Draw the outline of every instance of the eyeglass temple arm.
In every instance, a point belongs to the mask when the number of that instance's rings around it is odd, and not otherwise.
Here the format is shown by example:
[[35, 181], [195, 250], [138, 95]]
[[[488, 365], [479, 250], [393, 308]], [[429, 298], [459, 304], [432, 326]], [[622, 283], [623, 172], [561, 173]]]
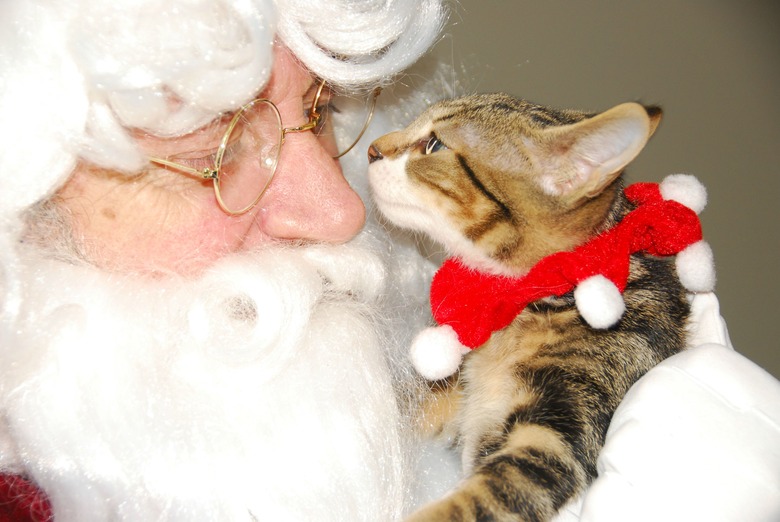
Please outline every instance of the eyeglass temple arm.
[[206, 168], [199, 170], [177, 163], [160, 158], [150, 157], [148, 159], [153, 163], [173, 168], [203, 179], [216, 179], [218, 175], [217, 170], [210, 168]]
[[318, 123], [320, 118], [320, 114], [316, 113], [309, 116], [310, 120], [305, 124], [295, 127], [288, 127], [282, 129], [282, 134], [283, 138], [288, 133], [304, 132], [315, 128]]
[[321, 79], [316, 92], [309, 113], [309, 121], [302, 125], [294, 127], [282, 128], [282, 143], [287, 133], [292, 133], [305, 132], [314, 129], [319, 123], [321, 116], [317, 109], [317, 103], [320, 97], [326, 82]]
[[[285, 128], [282, 129], [282, 143], [287, 133], [304, 132], [315, 128], [319, 123], [321, 115], [316, 109], [316, 103], [325, 84], [322, 81], [315, 96], [315, 101], [312, 105], [309, 116], [309, 121], [301, 126]], [[376, 87], [372, 93], [371, 106], [365, 124], [361, 130], [357, 137], [349, 147], [336, 156], [333, 156], [335, 160], [345, 155], [355, 147], [365, 133], [374, 114], [377, 99], [382, 90], [382, 87]]]

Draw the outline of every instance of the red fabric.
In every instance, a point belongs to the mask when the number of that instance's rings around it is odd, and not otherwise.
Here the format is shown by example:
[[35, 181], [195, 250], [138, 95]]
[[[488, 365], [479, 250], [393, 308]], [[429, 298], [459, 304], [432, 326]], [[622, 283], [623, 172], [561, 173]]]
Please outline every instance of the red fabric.
[[637, 183], [625, 189], [626, 197], [637, 206], [619, 224], [572, 251], [556, 253], [541, 260], [524, 277], [512, 278], [479, 272], [467, 267], [457, 258], [447, 259], [434, 277], [431, 289], [431, 304], [433, 316], [439, 324], [452, 326], [462, 344], [473, 349], [485, 343], [493, 332], [507, 327], [527, 305], [541, 298], [562, 295], [572, 290], [585, 279], [600, 274], [612, 281], [621, 292], [625, 289], [628, 276], [630, 255], [641, 251], [658, 256], [673, 255], [703, 238], [700, 223], [694, 211], [675, 201], [663, 200], [657, 183]]
[[47, 496], [31, 482], [19, 476], [1, 474], [0, 479], [0, 522], [43, 522], [52, 520], [53, 515]]

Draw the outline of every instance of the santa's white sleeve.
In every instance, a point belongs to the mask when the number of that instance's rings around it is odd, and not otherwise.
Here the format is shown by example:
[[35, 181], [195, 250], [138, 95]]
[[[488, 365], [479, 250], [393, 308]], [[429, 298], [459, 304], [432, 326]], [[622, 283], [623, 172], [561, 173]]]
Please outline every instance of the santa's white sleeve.
[[780, 382], [733, 349], [714, 294], [698, 294], [692, 302], [695, 329], [690, 349], [668, 359], [646, 374], [630, 391], [614, 415], [598, 465], [599, 476], [581, 499], [564, 509], [556, 522], [579, 520], [583, 522], [700, 521], [780, 521]]

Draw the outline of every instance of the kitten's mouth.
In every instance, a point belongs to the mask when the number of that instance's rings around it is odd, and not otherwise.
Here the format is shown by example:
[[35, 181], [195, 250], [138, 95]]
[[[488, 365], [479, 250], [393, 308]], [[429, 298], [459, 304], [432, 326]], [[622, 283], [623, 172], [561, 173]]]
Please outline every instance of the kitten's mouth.
[[373, 201], [375, 202], [377, 207], [383, 212], [385, 208], [395, 208], [401, 206], [412, 206], [407, 204], [403, 204], [391, 199], [384, 197], [380, 191], [372, 190], [371, 195]]
[[428, 214], [422, 206], [412, 204], [389, 200], [374, 196], [374, 200], [381, 216], [391, 223], [398, 226], [419, 230], [419, 220], [428, 218]]

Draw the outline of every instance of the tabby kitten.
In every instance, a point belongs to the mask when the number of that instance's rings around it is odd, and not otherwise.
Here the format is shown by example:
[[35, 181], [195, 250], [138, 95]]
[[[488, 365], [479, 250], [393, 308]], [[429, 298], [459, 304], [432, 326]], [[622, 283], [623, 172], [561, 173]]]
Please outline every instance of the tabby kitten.
[[[458, 375], [431, 386], [438, 395], [425, 409], [423, 424], [435, 434], [453, 434], [461, 447], [467, 477], [453, 493], [411, 515], [410, 521], [466, 521], [470, 520], [535, 521], [551, 519], [562, 506], [582, 492], [596, 474], [596, 461], [613, 413], [632, 383], [660, 361], [684, 348], [689, 307], [671, 261], [639, 254], [631, 257], [629, 281], [623, 296], [627, 309], [619, 322], [609, 329], [594, 330], [580, 317], [571, 294], [534, 301], [505, 329], [495, 332], [486, 344], [466, 355]], [[619, 222], [632, 206], [623, 194], [622, 170], [643, 148], [661, 120], [661, 109], [628, 102], [599, 114], [547, 108], [501, 94], [470, 96], [433, 105], [404, 130], [377, 139], [369, 148], [369, 180], [378, 209], [393, 224], [428, 234], [470, 267], [495, 274], [521, 277], [546, 255], [572, 249]]]

